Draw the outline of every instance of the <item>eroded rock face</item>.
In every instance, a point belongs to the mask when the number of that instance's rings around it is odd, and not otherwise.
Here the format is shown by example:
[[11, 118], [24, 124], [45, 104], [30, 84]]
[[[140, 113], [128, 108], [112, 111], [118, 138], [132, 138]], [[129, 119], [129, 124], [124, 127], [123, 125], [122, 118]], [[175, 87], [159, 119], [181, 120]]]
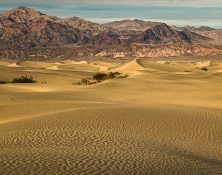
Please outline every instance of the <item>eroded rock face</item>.
[[178, 45], [163, 45], [159, 46], [139, 45], [133, 45], [125, 47], [115, 47], [103, 49], [98, 49], [94, 47], [83, 47], [67, 48], [69, 47], [64, 48], [60, 47], [56, 48], [38, 48], [34, 49], [16, 50], [4, 50], [0, 51], [0, 58], [22, 59], [33, 60], [44, 60], [57, 58], [62, 59], [69, 59], [77, 57], [87, 57], [91, 56], [108, 57], [116, 58], [129, 57], [148, 57], [152, 58], [159, 57], [185, 56], [190, 55], [201, 56], [220, 55], [222, 54], [222, 50], [211, 47], [207, 47], [199, 45], [180, 44]]
[[185, 43], [190, 44], [201, 41], [208, 40], [209, 38], [199, 35], [193, 32], [191, 32], [187, 30], [182, 31], [178, 31], [165, 24], [159, 24], [137, 35], [136, 36], [133, 41], [135, 42], [133, 43], [150, 44], [166, 44], [181, 43]]
[[42, 47], [59, 46], [62, 44], [70, 44], [83, 43], [88, 40], [87, 37], [88, 37], [87, 33], [83, 32], [78, 29], [62, 23], [58, 21], [58, 18], [49, 16], [35, 10], [24, 7], [20, 7], [4, 13], [0, 14], [0, 23], [1, 33], [0, 37], [1, 41], [1, 48], [7, 48], [22, 49], [27, 48]]
[[[190, 54], [201, 55], [216, 55], [221, 54], [221, 51], [212, 47], [204, 47], [196, 44], [203, 43], [209, 40], [209, 38], [187, 30], [178, 30], [165, 24], [161, 23], [146, 22], [138, 20], [131, 21], [118, 22], [111, 25], [101, 25], [86, 21], [76, 17], [66, 19], [62, 19], [44, 14], [34, 9], [24, 7], [20, 7], [0, 14], [0, 56], [8, 58], [28, 58], [26, 59], [42, 58], [46, 59], [56, 57], [61, 57], [61, 58], [77, 56], [98, 56], [121, 57], [131, 56], [140, 57], [178, 56]], [[119, 30], [118, 27], [111, 28], [111, 26], [117, 25], [122, 26], [128, 24], [134, 27], [147, 29], [143, 31], [137, 30]]]

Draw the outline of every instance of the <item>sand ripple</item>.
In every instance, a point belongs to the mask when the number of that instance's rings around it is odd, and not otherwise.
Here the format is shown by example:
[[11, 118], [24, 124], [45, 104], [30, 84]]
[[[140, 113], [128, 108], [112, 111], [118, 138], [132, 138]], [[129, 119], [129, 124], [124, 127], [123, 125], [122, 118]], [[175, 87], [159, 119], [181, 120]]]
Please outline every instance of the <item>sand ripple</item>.
[[124, 106], [120, 107], [109, 107], [97, 109], [88, 109], [71, 111], [8, 123], [0, 125], [0, 170], [1, 174], [34, 174], [138, 174], [198, 174], [222, 174], [222, 132], [221, 127], [222, 125], [221, 110], [215, 109], [205, 109], [196, 107], [174, 106], [159, 106], [147, 107], [137, 106], [131, 107]]

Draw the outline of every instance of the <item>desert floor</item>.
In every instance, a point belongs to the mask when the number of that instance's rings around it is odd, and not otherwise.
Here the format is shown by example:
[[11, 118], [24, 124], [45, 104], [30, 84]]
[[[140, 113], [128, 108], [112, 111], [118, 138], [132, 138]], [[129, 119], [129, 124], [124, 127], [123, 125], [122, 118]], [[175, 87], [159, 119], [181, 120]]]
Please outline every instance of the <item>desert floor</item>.
[[[181, 58], [172, 60], [160, 59], [139, 59], [126, 63], [116, 63], [100, 61], [88, 62], [65, 61], [53, 62], [22, 61], [18, 62], [8, 61], [0, 61], [0, 79], [10, 80], [21, 75], [31, 75], [39, 82], [35, 84], [12, 84], [0, 85], [0, 175], [37, 175], [106, 174], [113, 174], [117, 175], [126, 174], [171, 175], [222, 175], [222, 59], [208, 58], [212, 61], [199, 59]], [[71, 85], [83, 78], [91, 77], [97, 71], [117, 71], [128, 74], [129, 78], [108, 80], [99, 84], [84, 86]], [[204, 67], [208, 67], [208, 72], [200, 69]]]

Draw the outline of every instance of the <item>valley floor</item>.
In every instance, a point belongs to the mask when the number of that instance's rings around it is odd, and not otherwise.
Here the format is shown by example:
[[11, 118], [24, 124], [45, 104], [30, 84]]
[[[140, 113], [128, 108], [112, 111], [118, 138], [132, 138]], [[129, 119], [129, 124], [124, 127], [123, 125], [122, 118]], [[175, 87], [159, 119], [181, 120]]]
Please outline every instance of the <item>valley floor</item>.
[[[33, 62], [29, 61], [15, 62], [0, 61], [0, 79], [8, 80], [21, 75], [31, 75], [40, 83], [34, 84], [10, 84], [0, 85], [0, 175], [26, 174], [40, 175], [51, 174], [55, 175], [86, 174], [126, 174], [179, 175], [201, 175], [222, 175], [222, 60], [193, 60], [183, 59], [174, 60], [160, 60], [139, 59], [123, 64], [100, 61], [88, 62], [84, 61], [78, 62], [73, 61], [49, 62]], [[98, 84], [87, 86], [76, 86], [71, 83], [90, 77], [98, 71], [116, 71], [128, 74], [129, 78], [108, 80]]]

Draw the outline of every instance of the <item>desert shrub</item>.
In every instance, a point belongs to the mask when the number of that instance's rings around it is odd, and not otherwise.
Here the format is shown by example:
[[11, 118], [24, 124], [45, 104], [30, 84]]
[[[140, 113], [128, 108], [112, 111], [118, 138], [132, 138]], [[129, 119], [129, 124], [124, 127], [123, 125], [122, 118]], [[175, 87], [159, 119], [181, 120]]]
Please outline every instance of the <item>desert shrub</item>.
[[183, 72], [192, 72], [192, 70], [186, 70]]
[[93, 79], [99, 81], [103, 81], [104, 80], [116, 78], [119, 74], [120, 75], [122, 74], [118, 72], [109, 72], [108, 74], [104, 73], [101, 73], [100, 72], [96, 73], [94, 76], [93, 74]]
[[208, 68], [206, 67], [202, 67], [201, 70], [206, 71], [208, 71]]
[[130, 77], [126, 74], [118, 76], [118, 78], [125, 78]]
[[32, 78], [34, 77], [30, 76], [29, 78], [26, 74], [26, 76], [22, 76], [17, 78], [15, 78], [10, 82], [13, 83], [36, 83], [37, 81]]
[[90, 81], [86, 79], [82, 79], [80, 83], [83, 85], [89, 85], [90, 83]]
[[5, 80], [0, 80], [0, 84], [7, 84], [9, 82]]
[[93, 79], [98, 81], [102, 81], [106, 79], [107, 79], [108, 75], [104, 73], [98, 73], [100, 72], [96, 73], [97, 74], [93, 75]]
[[121, 73], [117, 72], [109, 72], [108, 77], [108, 79], [112, 79], [117, 77], [115, 76], [121, 75]]
[[72, 85], [81, 85], [81, 83], [80, 82], [76, 83], [77, 82], [72, 82]]
[[72, 85], [90, 85], [102, 82], [102, 81], [116, 78], [127, 78], [128, 76], [127, 74], [123, 75], [121, 73], [117, 72], [113, 72], [105, 73], [98, 72], [90, 79], [93, 81], [91, 81], [87, 79], [82, 79], [80, 82], [76, 83], [72, 83]]
[[72, 85], [76, 85], [83, 86], [92, 85], [98, 83], [97, 81], [91, 81], [87, 79], [82, 79], [80, 82], [76, 83], [72, 83]]

